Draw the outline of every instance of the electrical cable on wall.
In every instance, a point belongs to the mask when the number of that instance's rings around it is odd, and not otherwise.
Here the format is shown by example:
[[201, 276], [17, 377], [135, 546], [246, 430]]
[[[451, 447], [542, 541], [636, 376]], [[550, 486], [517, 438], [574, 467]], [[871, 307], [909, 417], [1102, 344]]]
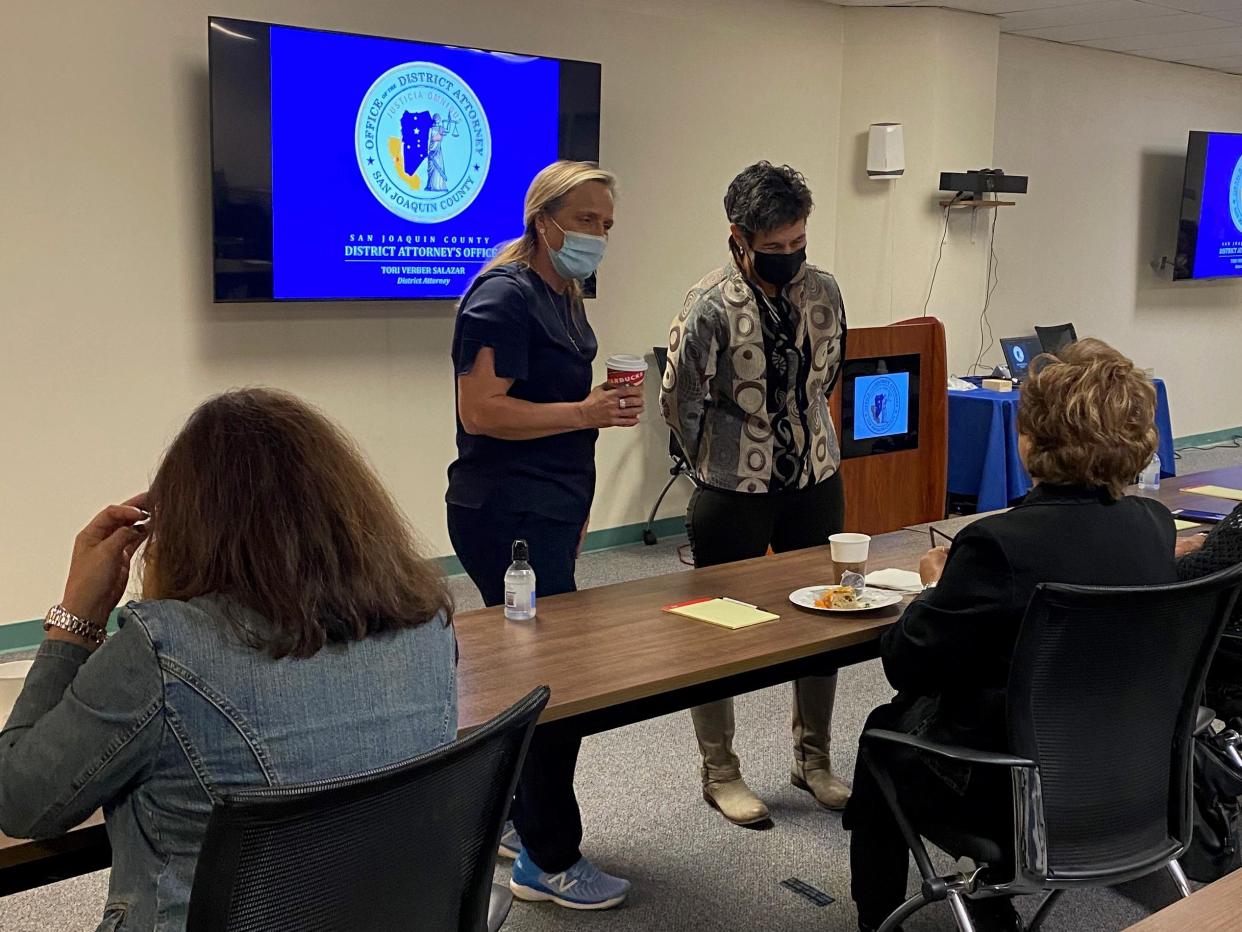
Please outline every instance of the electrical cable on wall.
[[962, 196], [959, 192], [944, 209], [944, 223], [936, 261], [933, 270], [921, 316], [926, 318], [928, 308], [943, 254], [944, 247], [948, 231], [950, 212], [954, 203], [958, 201]]
[[[988, 257], [988, 272], [985, 299], [979, 322], [980, 343], [979, 350], [971, 369], [972, 375], [981, 367], [983, 357], [995, 344], [995, 339], [988, 316], [988, 312], [993, 295], [999, 284], [999, 260], [995, 250], [995, 237], [999, 213], [994, 209], [991, 224]], [[987, 336], [985, 345], [985, 326]]]
[[888, 246], [887, 267], [889, 322], [892, 323], [894, 318], [893, 307], [894, 260], [894, 242], [895, 236], [893, 203], [897, 180], [893, 179], [888, 186], [887, 211], [886, 227], [887, 231]]

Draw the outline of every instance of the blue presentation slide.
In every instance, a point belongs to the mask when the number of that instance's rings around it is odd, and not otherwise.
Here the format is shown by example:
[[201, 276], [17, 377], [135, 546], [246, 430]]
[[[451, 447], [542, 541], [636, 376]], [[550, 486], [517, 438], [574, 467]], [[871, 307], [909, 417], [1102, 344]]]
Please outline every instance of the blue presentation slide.
[[1194, 258], [1193, 274], [1194, 278], [1242, 275], [1242, 135], [1226, 134], [1210, 134], [1208, 138], [1202, 192], [1202, 202]]
[[271, 29], [271, 93], [274, 295], [282, 299], [347, 298], [456, 298], [504, 242], [521, 234], [524, 194], [535, 173], [558, 157], [559, 61], [392, 40], [275, 27]]
[[856, 441], [904, 434], [908, 432], [910, 375], [907, 371], [856, 377], [854, 388], [854, 411], [853, 434]]

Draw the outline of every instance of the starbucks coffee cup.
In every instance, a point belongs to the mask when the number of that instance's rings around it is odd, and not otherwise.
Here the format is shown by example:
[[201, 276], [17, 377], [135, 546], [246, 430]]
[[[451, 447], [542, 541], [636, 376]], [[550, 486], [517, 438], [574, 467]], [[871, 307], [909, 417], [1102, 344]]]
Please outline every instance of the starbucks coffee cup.
[[640, 356], [624, 354], [616, 354], [608, 357], [606, 364], [608, 381], [614, 385], [638, 387], [643, 384], [649, 364]]

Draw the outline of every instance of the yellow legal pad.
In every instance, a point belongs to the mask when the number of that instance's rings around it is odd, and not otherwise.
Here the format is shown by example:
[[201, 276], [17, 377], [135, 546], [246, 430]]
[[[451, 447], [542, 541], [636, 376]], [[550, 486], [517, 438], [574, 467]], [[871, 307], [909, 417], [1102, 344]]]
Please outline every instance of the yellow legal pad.
[[1208, 486], [1201, 486], [1183, 489], [1183, 492], [1238, 501], [1242, 501], [1242, 490], [1210, 485]]
[[667, 606], [663, 610], [667, 612], [692, 619], [706, 622], [730, 629], [738, 629], [779, 619], [780, 616], [742, 603], [721, 598], [714, 598]]
[[1179, 531], [1187, 530], [1200, 526], [1194, 522], [1179, 519], [1175, 519], [1175, 529]]

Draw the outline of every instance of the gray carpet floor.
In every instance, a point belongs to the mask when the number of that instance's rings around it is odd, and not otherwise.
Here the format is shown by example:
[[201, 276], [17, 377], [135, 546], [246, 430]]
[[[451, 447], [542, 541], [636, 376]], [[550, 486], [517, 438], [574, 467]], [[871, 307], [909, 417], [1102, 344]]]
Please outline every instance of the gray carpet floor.
[[[772, 809], [773, 823], [766, 831], [733, 827], [701, 801], [697, 755], [688, 713], [674, 714], [586, 739], [576, 777], [585, 825], [584, 853], [605, 868], [634, 880], [634, 890], [627, 905], [609, 912], [579, 914], [546, 904], [515, 904], [504, 929], [516, 932], [598, 929], [602, 932], [797, 930], [811, 927], [828, 932], [854, 932], [857, 918], [849, 898], [848, 841], [837, 815], [818, 808], [810, 797], [790, 786], [790, 687], [782, 686], [739, 697], [737, 748], [747, 780]], [[96, 927], [106, 896], [106, 871], [0, 899], [0, 932], [88, 932]], [[1167, 877], [1161, 875], [1121, 887], [1064, 896], [1044, 927], [1051, 932], [1099, 932], [1122, 929], [1173, 900], [1174, 890]], [[848, 780], [854, 769], [856, 739], [869, 710], [892, 697], [877, 661], [842, 669], [834, 725], [834, 767]], [[587, 587], [687, 570], [677, 557], [683, 539], [668, 539], [653, 547], [633, 547], [585, 555], [579, 567], [579, 585]], [[1230, 448], [1185, 452], [1177, 467], [1182, 474], [1242, 463], [1242, 451]], [[954, 929], [946, 906], [929, 907], [905, 925], [912, 932]], [[796, 877], [834, 898], [827, 906], [817, 906], [780, 885]], [[478, 607], [478, 595], [466, 579], [452, 580], [462, 610]], [[1035, 904], [1023, 902], [1018, 908], [1029, 916]], [[507, 867], [500, 865], [496, 879], [507, 880]]]

